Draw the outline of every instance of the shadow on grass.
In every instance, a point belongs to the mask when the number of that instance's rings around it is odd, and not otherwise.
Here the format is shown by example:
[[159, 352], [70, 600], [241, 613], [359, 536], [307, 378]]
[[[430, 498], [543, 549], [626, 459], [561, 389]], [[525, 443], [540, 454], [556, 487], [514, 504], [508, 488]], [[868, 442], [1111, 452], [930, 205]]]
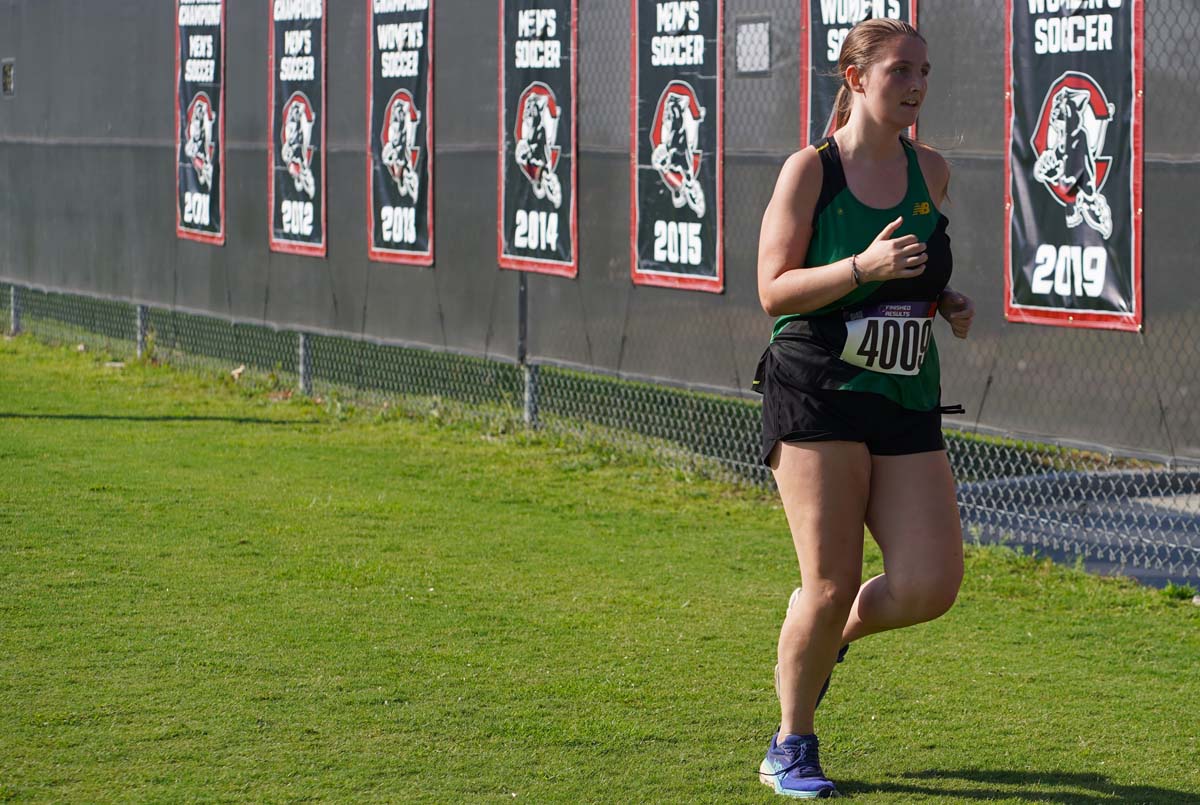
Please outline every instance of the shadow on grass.
[[958, 801], [987, 801], [1023, 798], [1059, 805], [1106, 805], [1110, 803], [1196, 803], [1200, 798], [1195, 791], [1187, 792], [1154, 786], [1117, 784], [1102, 775], [1091, 773], [1010, 771], [1002, 770], [927, 770], [902, 774], [899, 781], [881, 783], [861, 783], [853, 781], [839, 781], [839, 791], [851, 797], [856, 794], [881, 793], [946, 797]]
[[323, 424], [320, 420], [304, 419], [274, 419], [247, 417], [182, 415], [143, 415], [65, 414], [41, 414], [0, 412], [0, 420], [11, 419], [44, 420], [111, 421], [146, 422], [221, 422], [243, 424], [282, 425], [316, 425]]

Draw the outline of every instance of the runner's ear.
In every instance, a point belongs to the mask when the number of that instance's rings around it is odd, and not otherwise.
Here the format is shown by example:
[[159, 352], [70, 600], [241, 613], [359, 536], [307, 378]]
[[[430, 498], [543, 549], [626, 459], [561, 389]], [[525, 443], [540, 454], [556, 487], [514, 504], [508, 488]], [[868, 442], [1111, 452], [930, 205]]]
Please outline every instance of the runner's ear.
[[845, 81], [847, 86], [851, 92], [863, 93], [865, 90], [862, 81], [865, 76], [866, 71], [860, 69], [860, 66], [851, 64], [847, 67], [845, 73]]

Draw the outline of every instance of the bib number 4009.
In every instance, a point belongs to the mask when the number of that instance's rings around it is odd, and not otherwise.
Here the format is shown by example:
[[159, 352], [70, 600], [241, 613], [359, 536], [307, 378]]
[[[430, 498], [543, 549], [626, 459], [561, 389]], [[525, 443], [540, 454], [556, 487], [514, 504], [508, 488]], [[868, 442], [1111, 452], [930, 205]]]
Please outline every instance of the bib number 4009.
[[863, 338], [856, 352], [865, 368], [888, 373], [915, 374], [921, 365], [929, 345], [932, 331], [932, 319], [911, 319], [871, 318], [866, 320]]

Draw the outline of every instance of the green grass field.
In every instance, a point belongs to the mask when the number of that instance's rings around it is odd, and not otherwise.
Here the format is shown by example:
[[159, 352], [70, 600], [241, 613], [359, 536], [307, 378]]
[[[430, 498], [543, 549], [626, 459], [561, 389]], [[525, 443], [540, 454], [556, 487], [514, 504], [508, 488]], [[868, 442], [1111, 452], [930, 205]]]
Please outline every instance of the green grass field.
[[[705, 481], [641, 456], [500, 428], [285, 398], [263, 386], [144, 365], [106, 366], [107, 356], [43, 345], [23, 336], [0, 345], [0, 801], [721, 802], [776, 802], [754, 773], [778, 716], [772, 689], [773, 642], [797, 575], [782, 509], [762, 494]], [[1127, 581], [1095, 578], [1003, 549], [970, 547], [964, 591], [952, 612], [935, 623], [862, 641], [839, 669], [819, 719], [826, 770], [854, 802], [1156, 803], [1200, 801], [1200, 608]]]

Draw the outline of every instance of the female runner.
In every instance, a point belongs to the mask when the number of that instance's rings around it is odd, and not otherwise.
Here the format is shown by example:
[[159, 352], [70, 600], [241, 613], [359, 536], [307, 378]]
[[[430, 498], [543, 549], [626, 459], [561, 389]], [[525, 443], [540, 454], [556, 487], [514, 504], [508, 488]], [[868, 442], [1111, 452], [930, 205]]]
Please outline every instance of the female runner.
[[[946, 218], [940, 211], [950, 178], [947, 164], [936, 152], [903, 136], [916, 121], [927, 91], [927, 44], [914, 27], [896, 20], [876, 19], [859, 23], [845, 39], [838, 64], [843, 83], [837, 98], [835, 134], [792, 155], [784, 165], [762, 222], [758, 261], [759, 296], [764, 310], [776, 318], [771, 342], [759, 365], [754, 386], [764, 395], [762, 459], [774, 472], [795, 546], [802, 582], [789, 608], [779, 636], [777, 679], [782, 719], [760, 768], [760, 779], [781, 794], [803, 798], [830, 797], [836, 790], [820, 766], [813, 714], [835, 666], [851, 642], [871, 634], [931, 620], [946, 612], [955, 600], [963, 572], [961, 533], [953, 480], [942, 437], [938, 356], [932, 333], [935, 312], [942, 312], [956, 337], [966, 338], [975, 311], [970, 299], [947, 288], [952, 266]], [[861, 584], [864, 523], [882, 551], [885, 572]]]

